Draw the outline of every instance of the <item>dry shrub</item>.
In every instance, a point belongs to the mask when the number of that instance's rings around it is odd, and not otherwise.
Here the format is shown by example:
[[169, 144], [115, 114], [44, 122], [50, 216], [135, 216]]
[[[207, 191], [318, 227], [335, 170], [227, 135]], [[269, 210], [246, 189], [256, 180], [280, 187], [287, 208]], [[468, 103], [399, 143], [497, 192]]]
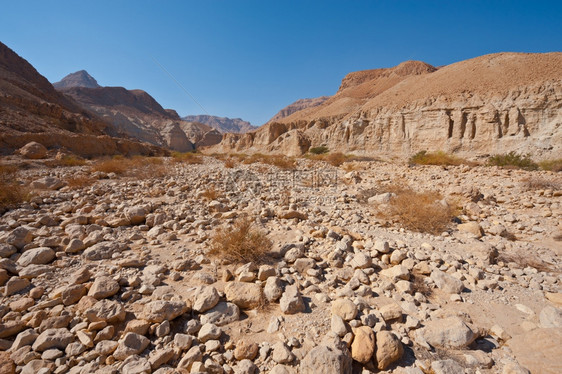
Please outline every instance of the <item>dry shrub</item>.
[[532, 254], [526, 254], [518, 252], [511, 253], [501, 252], [500, 251], [497, 261], [501, 261], [505, 263], [514, 263], [522, 268], [531, 267], [536, 269], [542, 272], [559, 272], [559, 271], [554, 264], [545, 261]]
[[433, 292], [432, 288], [428, 286], [428, 285], [425, 281], [426, 277], [424, 275], [420, 274], [414, 272], [412, 275], [412, 284], [414, 291], [414, 292], [418, 292], [427, 297], [428, 299], [433, 293]]
[[229, 158], [224, 161], [224, 167], [228, 168], [232, 168], [236, 165], [236, 161], [232, 158]]
[[145, 179], [163, 176], [167, 174], [167, 170], [162, 159], [157, 157], [134, 156], [130, 158], [126, 158], [122, 156], [114, 156], [113, 158], [107, 159], [100, 159], [93, 164], [91, 170], [95, 172], [114, 173], [118, 175], [137, 178], [140, 179]]
[[202, 197], [210, 201], [215, 200], [223, 196], [222, 192], [216, 189], [215, 185], [211, 185], [201, 193], [201, 197]]
[[67, 167], [82, 166], [86, 164], [86, 160], [83, 159], [72, 155], [64, 155], [62, 158], [48, 161], [45, 164], [50, 167]]
[[558, 233], [560, 234], [555, 234], [553, 237], [554, 240], [557, 241], [562, 241], [562, 233]]
[[546, 160], [538, 163], [541, 169], [546, 170], [557, 172], [561, 172], [562, 170], [562, 159], [555, 159], [551, 160]]
[[79, 189], [93, 185], [96, 181], [94, 178], [87, 176], [83, 175], [79, 175], [74, 177], [68, 178], [66, 180], [67, 187], [71, 189]]
[[433, 152], [421, 151], [409, 158], [409, 164], [426, 165], [456, 165], [467, 164], [467, 161], [465, 160], [441, 151]]
[[272, 165], [284, 170], [291, 170], [295, 168], [295, 159], [282, 155], [266, 155], [257, 153], [249, 156], [242, 155], [242, 162], [245, 164], [263, 163], [264, 164]]
[[12, 166], [0, 165], [0, 213], [10, 208], [14, 207], [28, 199], [29, 195], [28, 191], [16, 182], [17, 168]]
[[244, 217], [236, 220], [233, 226], [218, 228], [211, 240], [210, 246], [211, 246], [210, 254], [234, 262], [262, 262], [265, 258], [265, 254], [271, 250], [272, 246], [272, 241], [268, 238], [266, 234], [254, 226], [254, 221], [248, 217]]
[[439, 234], [446, 230], [450, 225], [455, 212], [450, 206], [439, 203], [442, 198], [437, 192], [425, 192], [419, 193], [409, 189], [395, 191], [396, 196], [391, 199], [386, 210], [379, 213], [384, 218], [394, 220], [402, 227], [409, 230], [434, 234]]
[[530, 177], [530, 178], [523, 180], [524, 186], [527, 190], [541, 190], [549, 189], [556, 190], [561, 188], [561, 182], [549, 180], [541, 177]]
[[179, 153], [181, 152], [172, 152], [172, 161], [176, 163], [195, 164], [202, 164], [203, 162], [203, 158], [199, 155], [195, 153], [191, 152]]

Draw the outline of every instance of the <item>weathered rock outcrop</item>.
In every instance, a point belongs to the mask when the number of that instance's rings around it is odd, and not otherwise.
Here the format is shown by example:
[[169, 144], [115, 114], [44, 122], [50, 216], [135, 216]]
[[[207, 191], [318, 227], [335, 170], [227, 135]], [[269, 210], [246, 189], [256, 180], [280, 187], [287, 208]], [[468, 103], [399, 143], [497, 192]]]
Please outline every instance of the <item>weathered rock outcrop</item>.
[[225, 136], [218, 149], [225, 151], [240, 151], [297, 154], [307, 151], [306, 143], [312, 146], [326, 145], [330, 150], [375, 155], [380, 154], [406, 157], [420, 150], [442, 150], [466, 156], [476, 156], [513, 151], [530, 153], [541, 158], [560, 157], [562, 148], [562, 53], [533, 54], [511, 53], [499, 53], [467, 60], [437, 69], [422, 62], [408, 61], [393, 68], [372, 70], [352, 73], [344, 78], [338, 92], [320, 105], [301, 110], [248, 134]]
[[204, 124], [211, 127], [217, 130], [222, 133], [245, 133], [253, 130], [256, 128], [250, 124], [252, 123], [243, 120], [239, 118], [234, 118], [222, 117], [207, 115], [189, 115], [181, 118], [188, 122], [195, 122]]

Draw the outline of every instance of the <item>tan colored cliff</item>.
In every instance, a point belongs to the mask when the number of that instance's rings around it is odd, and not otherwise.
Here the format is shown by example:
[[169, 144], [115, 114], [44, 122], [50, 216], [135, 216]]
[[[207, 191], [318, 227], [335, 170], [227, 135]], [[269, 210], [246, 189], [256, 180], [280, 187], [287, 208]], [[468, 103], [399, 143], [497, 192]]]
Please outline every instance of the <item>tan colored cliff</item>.
[[541, 54], [502, 53], [483, 56], [442, 67], [438, 69], [422, 62], [408, 61], [393, 68], [371, 70], [347, 74], [337, 93], [320, 105], [296, 112], [278, 122], [266, 124], [256, 131], [241, 135], [228, 134], [214, 151], [259, 152], [298, 155], [307, 151], [310, 146], [326, 145], [332, 151], [360, 154], [406, 157], [420, 150], [442, 150], [470, 157], [513, 151], [530, 153], [539, 158], [562, 157], [562, 52]]

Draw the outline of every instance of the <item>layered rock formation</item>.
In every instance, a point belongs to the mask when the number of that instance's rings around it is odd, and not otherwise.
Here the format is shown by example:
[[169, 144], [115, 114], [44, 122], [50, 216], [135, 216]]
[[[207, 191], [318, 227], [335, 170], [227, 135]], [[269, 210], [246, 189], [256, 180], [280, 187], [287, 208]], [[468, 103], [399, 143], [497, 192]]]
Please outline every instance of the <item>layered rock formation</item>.
[[162, 149], [137, 142], [133, 140], [114, 137], [121, 135], [115, 128], [92, 113], [84, 109], [70, 98], [56, 91], [54, 87], [26, 61], [5, 45], [0, 42], [0, 154], [8, 154], [32, 141], [36, 141], [48, 147], [57, 148], [63, 147], [77, 154], [89, 156], [118, 153], [131, 154], [154, 154], [163, 153]]
[[222, 133], [245, 133], [256, 129], [255, 128], [251, 123], [243, 120], [239, 118], [234, 119], [226, 117], [220, 117], [208, 115], [189, 115], [181, 118], [188, 122], [195, 122], [202, 123], [211, 127], [217, 130]]
[[562, 53], [533, 54], [513, 53], [500, 53], [480, 57], [449, 65], [438, 69], [422, 62], [408, 61], [393, 68], [362, 71], [349, 74], [344, 78], [338, 92], [320, 105], [300, 110], [276, 122], [269, 123], [258, 130], [244, 135], [226, 135], [218, 148], [223, 151], [253, 151], [299, 155], [306, 152], [310, 146], [326, 145], [333, 151], [350, 152], [361, 154], [399, 156], [405, 157], [421, 150], [442, 150], [466, 156], [476, 156], [513, 151], [529, 153], [541, 158], [561, 157], [562, 147]]

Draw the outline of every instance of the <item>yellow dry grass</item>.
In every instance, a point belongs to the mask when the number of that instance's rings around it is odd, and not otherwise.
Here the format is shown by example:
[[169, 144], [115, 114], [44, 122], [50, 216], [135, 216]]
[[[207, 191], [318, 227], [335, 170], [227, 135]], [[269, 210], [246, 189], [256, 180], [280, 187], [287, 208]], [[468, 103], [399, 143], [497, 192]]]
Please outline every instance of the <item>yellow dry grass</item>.
[[266, 253], [270, 251], [272, 247], [272, 242], [265, 233], [255, 227], [254, 222], [251, 218], [247, 217], [237, 219], [231, 227], [222, 227], [217, 229], [209, 244], [211, 248], [209, 254], [234, 262], [260, 262], [264, 260]]

